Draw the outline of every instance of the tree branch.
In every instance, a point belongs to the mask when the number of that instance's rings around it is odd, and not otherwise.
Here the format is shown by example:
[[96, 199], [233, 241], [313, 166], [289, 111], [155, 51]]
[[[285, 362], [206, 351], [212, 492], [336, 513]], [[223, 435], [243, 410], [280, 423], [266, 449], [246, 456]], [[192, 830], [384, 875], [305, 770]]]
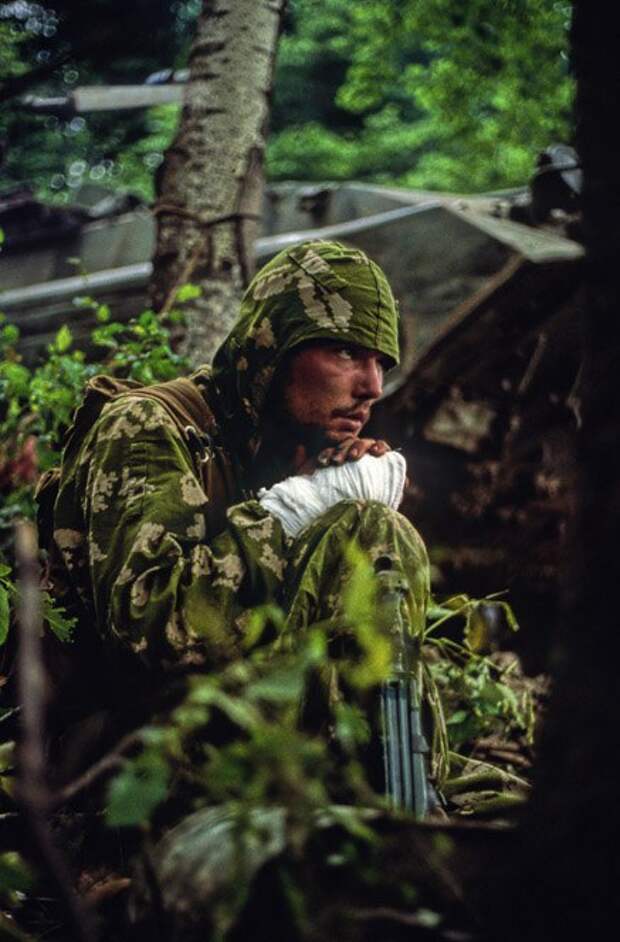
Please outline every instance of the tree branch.
[[18, 615], [19, 637], [17, 662], [19, 695], [22, 707], [21, 732], [18, 744], [18, 773], [16, 795], [34, 843], [35, 853], [56, 890], [65, 912], [71, 937], [78, 942], [95, 942], [96, 936], [90, 913], [83, 905], [75, 891], [66, 861], [53, 841], [47, 818], [51, 805], [45, 774], [44, 723], [47, 690], [41, 648], [42, 620], [39, 581], [38, 548], [36, 530], [32, 523], [24, 520], [16, 525], [15, 546], [19, 577]]
[[76, 779], [68, 784], [51, 796], [50, 801], [50, 807], [55, 808], [59, 807], [71, 800], [79, 793], [93, 784], [106, 773], [118, 769], [124, 762], [124, 754], [133, 746], [139, 744], [141, 740], [138, 733], [130, 733], [121, 739], [114, 748], [95, 763]]

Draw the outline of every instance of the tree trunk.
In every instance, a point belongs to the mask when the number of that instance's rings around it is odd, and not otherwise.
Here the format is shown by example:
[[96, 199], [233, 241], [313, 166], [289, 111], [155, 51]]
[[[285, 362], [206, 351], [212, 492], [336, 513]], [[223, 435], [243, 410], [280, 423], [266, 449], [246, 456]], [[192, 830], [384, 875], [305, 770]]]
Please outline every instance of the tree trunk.
[[617, 445], [620, 416], [620, 156], [612, 105], [620, 96], [619, 30], [592, 0], [574, 0], [573, 62], [577, 80], [577, 144], [584, 172], [583, 221], [587, 252], [587, 302], [582, 318], [584, 358], [582, 428], [579, 445], [580, 482], [562, 592], [564, 626], [555, 646], [555, 689], [542, 746], [535, 793], [523, 827], [518, 854], [504, 872], [499, 895], [503, 904], [504, 939], [538, 942], [576, 938], [597, 940], [615, 936], [618, 930], [618, 839], [620, 824], [616, 762], [619, 681], [617, 589], [620, 584], [620, 450]]
[[253, 265], [253, 244], [257, 235], [263, 187], [263, 158], [276, 46], [285, 0], [204, 0], [189, 58], [190, 71], [179, 130], [166, 155], [158, 181], [158, 199], [155, 209], [158, 227], [151, 295], [155, 310], [169, 310], [181, 285], [189, 281], [201, 287], [202, 295], [184, 304], [187, 326], [182, 348], [194, 366], [209, 361], [237, 317], [240, 298], [251, 276]]

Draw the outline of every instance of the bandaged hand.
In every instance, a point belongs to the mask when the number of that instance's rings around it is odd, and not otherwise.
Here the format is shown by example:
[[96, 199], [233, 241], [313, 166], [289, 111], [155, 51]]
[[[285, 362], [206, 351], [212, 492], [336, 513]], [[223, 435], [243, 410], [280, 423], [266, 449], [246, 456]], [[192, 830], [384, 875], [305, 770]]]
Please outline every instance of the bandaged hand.
[[320, 468], [310, 475], [296, 475], [259, 492], [259, 500], [262, 506], [280, 520], [287, 535], [294, 537], [335, 504], [343, 500], [375, 500], [396, 510], [401, 501], [406, 477], [406, 462], [400, 453], [389, 451], [380, 457], [372, 457], [372, 451], [357, 460], [347, 461]]

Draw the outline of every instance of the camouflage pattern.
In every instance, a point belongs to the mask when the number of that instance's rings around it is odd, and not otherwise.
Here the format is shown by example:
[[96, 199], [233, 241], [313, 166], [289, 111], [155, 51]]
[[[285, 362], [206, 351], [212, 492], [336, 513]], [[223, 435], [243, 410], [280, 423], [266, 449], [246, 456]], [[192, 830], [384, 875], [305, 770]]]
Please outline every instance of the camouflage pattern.
[[378, 503], [346, 501], [336, 506], [294, 540], [285, 537], [280, 522], [263, 509], [248, 488], [247, 473], [260, 439], [260, 415], [271, 380], [283, 355], [300, 343], [323, 338], [340, 339], [378, 350], [398, 362], [397, 312], [384, 274], [362, 252], [318, 241], [280, 253], [254, 279], [243, 300], [239, 321], [216, 355], [213, 368], [201, 369], [192, 377], [214, 415], [208, 433], [207, 460], [216, 446], [233, 468], [237, 492], [228, 510], [224, 529], [210, 533], [208, 507], [213, 498], [192, 447], [160, 402], [127, 394], [108, 404], [78, 447], [66, 450], [54, 518], [54, 538], [71, 578], [102, 638], [132, 651], [149, 664], [211, 666], [241, 654], [249, 609], [270, 600], [284, 606], [292, 632], [335, 613], [347, 573], [345, 546], [352, 540], [372, 558], [388, 555], [406, 574], [411, 587], [409, 605], [414, 626], [423, 620], [428, 594], [428, 563], [422, 539], [403, 516]]

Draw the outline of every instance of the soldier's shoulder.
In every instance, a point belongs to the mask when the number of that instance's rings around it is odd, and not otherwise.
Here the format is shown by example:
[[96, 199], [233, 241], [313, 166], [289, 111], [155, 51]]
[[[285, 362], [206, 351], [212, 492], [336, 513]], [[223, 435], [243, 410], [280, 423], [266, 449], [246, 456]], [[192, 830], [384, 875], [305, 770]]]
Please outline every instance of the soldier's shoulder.
[[103, 408], [93, 427], [96, 434], [110, 440], [125, 438], [132, 439], [145, 436], [151, 437], [160, 435], [164, 437], [169, 434], [180, 437], [181, 431], [163, 404], [155, 399], [136, 395], [129, 392], [108, 402]]

